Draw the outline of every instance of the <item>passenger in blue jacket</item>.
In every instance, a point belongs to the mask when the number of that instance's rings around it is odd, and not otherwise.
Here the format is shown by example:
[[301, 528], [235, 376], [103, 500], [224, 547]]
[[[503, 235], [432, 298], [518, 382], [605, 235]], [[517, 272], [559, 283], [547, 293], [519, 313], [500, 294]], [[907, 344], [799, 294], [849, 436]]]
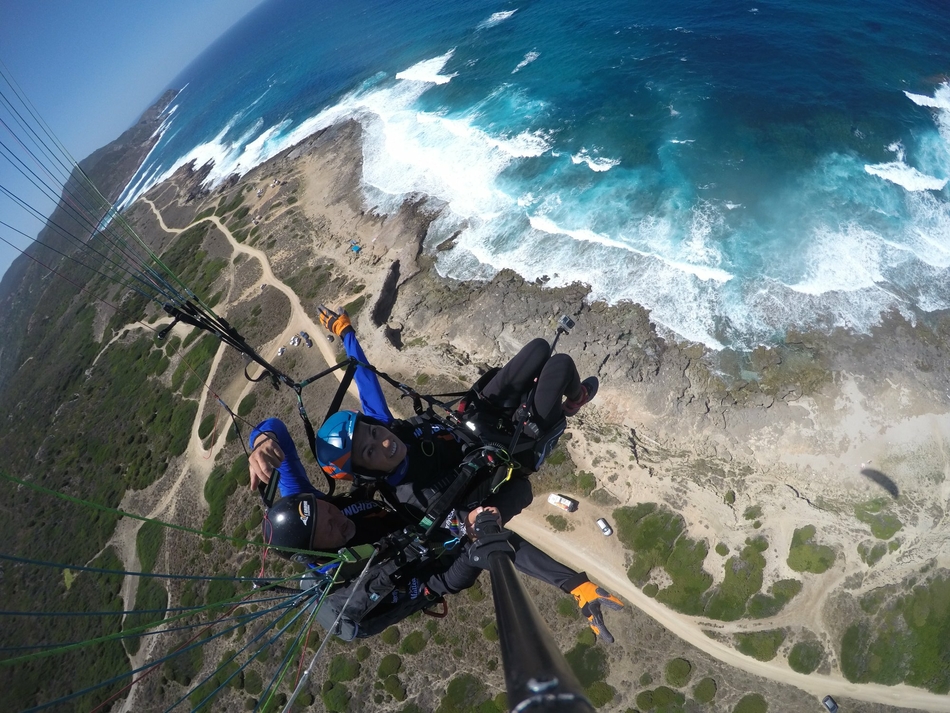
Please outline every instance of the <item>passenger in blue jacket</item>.
[[[250, 486], [268, 482], [275, 467], [279, 470], [281, 496], [264, 521], [265, 541], [276, 547], [319, 550], [374, 543], [423, 516], [457, 475], [465, 447], [451, 428], [416, 420], [402, 421], [392, 417], [375, 372], [358, 366], [355, 374], [362, 412], [341, 411], [327, 419], [316, 436], [318, 462], [328, 478], [376, 483], [402, 511], [396, 512], [358, 488], [346, 495], [327, 497], [311, 484], [289, 432], [279, 419], [266, 419], [251, 432]], [[514, 478], [491, 493], [474, 489], [444, 518], [442, 538], [459, 544], [441, 557], [400, 567], [389, 561], [376, 566], [352, 598], [334, 633], [346, 639], [376, 634], [390, 624], [446, 595], [472, 586], [482, 570], [468, 558], [475, 517], [487, 510], [504, 524], [532, 502], [532, 492], [527, 478]], [[565, 354], [551, 356], [548, 342], [536, 338], [487, 382], [478, 395], [490, 407], [503, 412], [515, 410], [533, 388], [531, 414], [541, 432], [562, 429], [564, 416], [574, 414], [597, 393], [597, 380], [592, 377], [581, 382], [572, 359]], [[601, 605], [621, 609], [620, 601], [589, 581], [585, 573], [564, 566], [515, 534], [510, 535], [517, 569], [572, 594], [598, 636], [608, 643], [613, 640], [603, 623]], [[343, 342], [348, 356], [368, 364], [347, 315], [321, 307], [321, 322]], [[350, 593], [352, 583], [329, 594], [317, 617], [329, 629]], [[308, 557], [297, 554], [290, 557], [305, 563]]]

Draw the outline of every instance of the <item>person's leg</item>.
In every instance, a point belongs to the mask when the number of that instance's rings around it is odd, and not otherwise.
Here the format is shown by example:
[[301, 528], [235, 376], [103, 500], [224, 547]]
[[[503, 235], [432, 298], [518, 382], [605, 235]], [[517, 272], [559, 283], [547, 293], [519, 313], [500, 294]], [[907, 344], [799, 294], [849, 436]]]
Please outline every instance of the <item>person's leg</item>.
[[542, 338], [536, 338], [524, 346], [491, 380], [482, 391], [482, 396], [495, 406], [504, 409], [509, 408], [513, 409], [520, 405], [520, 400], [531, 388], [535, 379], [539, 376], [550, 354], [550, 344]]
[[573, 360], [569, 355], [561, 353], [550, 357], [544, 365], [538, 377], [537, 386], [534, 397], [534, 407], [535, 415], [540, 421], [542, 426], [546, 428], [554, 424], [562, 416], [562, 397], [576, 401], [582, 396], [582, 390], [580, 378]]

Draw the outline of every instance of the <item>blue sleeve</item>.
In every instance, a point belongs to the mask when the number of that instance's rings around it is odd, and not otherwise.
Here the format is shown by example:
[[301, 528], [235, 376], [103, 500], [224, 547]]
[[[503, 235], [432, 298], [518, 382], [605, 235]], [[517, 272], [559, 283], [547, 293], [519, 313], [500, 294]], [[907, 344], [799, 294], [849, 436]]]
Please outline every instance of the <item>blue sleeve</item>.
[[269, 432], [273, 434], [284, 454], [284, 459], [278, 467], [280, 474], [279, 488], [282, 497], [303, 492], [310, 493], [323, 497], [325, 495], [311, 484], [294, 442], [286, 426], [279, 418], [269, 418], [257, 425], [251, 432], [249, 438], [249, 444], [252, 449], [256, 438], [263, 433]]
[[[361, 404], [361, 411], [366, 415], [389, 424], [394, 420], [386, 402], [378, 378], [375, 373], [365, 367], [359, 366], [356, 371], [355, 378], [360, 396]], [[346, 355], [363, 363], [369, 363], [357, 339], [355, 332], [348, 332], [343, 338]]]

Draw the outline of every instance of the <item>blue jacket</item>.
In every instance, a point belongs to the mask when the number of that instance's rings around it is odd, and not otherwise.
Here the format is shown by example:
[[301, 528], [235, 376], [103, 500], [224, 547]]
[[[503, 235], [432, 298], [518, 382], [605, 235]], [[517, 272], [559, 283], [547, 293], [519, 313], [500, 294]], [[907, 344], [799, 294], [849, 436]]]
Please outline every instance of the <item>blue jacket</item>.
[[[280, 475], [280, 490], [282, 497], [303, 492], [314, 493], [322, 497], [324, 493], [316, 488], [310, 481], [293, 440], [285, 424], [279, 418], [268, 418], [257, 425], [249, 434], [249, 447], [253, 448], [255, 440], [263, 433], [269, 432], [273, 434], [285, 455], [285, 459], [278, 468]], [[374, 372], [358, 365], [354, 377], [359, 391], [362, 413], [389, 425], [394, 420], [387, 404], [378, 378]], [[342, 337], [347, 356], [354, 358], [361, 363], [369, 363], [354, 332], [349, 332]], [[404, 465], [390, 477], [390, 483], [394, 485], [401, 481], [406, 469]]]

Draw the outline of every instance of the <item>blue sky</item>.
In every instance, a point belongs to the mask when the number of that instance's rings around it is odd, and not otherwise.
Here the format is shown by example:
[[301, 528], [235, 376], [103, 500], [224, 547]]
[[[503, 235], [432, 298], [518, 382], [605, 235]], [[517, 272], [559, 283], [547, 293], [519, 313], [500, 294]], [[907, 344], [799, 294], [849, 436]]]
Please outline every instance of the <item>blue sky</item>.
[[[0, 0], [0, 60], [70, 154], [78, 161], [114, 139], [127, 129], [193, 59], [263, 0], [162, 0], [158, 2], [127, 0]], [[28, 223], [20, 211], [0, 201], [0, 218], [35, 237], [40, 225]], [[18, 192], [8, 161], [0, 159], [0, 184]], [[0, 276], [19, 253], [0, 241]], [[4, 230], [2, 236], [23, 249], [29, 240]]]

